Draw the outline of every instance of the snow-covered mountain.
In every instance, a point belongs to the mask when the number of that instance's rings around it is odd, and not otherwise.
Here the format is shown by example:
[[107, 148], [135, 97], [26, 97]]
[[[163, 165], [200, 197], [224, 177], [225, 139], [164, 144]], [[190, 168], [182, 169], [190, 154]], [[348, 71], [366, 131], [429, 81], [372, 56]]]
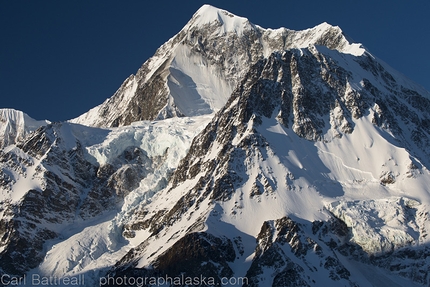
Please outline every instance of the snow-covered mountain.
[[154, 286], [161, 281], [142, 282], [143, 278], [169, 279], [177, 285], [274, 286], [429, 286], [430, 174], [430, 94], [375, 57], [361, 45], [352, 42], [341, 30], [326, 23], [303, 31], [264, 29], [226, 11], [205, 4], [177, 35], [160, 47], [135, 75], [130, 76], [113, 96], [100, 105], [70, 122], [49, 124], [10, 143], [0, 151], [0, 275], [48, 276], [59, 279], [58, 285], [68, 285], [60, 278], [85, 278], [83, 286]]

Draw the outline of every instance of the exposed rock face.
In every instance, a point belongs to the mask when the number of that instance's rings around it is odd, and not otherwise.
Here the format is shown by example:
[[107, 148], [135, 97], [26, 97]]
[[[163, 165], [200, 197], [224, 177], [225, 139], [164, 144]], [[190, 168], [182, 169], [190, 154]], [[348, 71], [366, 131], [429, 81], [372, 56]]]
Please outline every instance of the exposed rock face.
[[[71, 175], [67, 174], [69, 180], [63, 180], [58, 174], [44, 169], [40, 162], [54, 161], [53, 165], [63, 164], [58, 169], [69, 169], [74, 163], [69, 161], [70, 155], [54, 145], [55, 139], [54, 130], [51, 126], [40, 129], [24, 142], [4, 155], [3, 170], [9, 170], [11, 178], [9, 182], [4, 182], [2, 188], [12, 195], [10, 200], [2, 203], [2, 211], [8, 215], [2, 218], [1, 243], [3, 248], [2, 258], [15, 258], [19, 260], [1, 260], [1, 269], [11, 274], [21, 274], [30, 268], [34, 268], [43, 258], [43, 243], [48, 239], [56, 237], [56, 232], [43, 226], [47, 223], [62, 223], [77, 204], [79, 196], [75, 189], [76, 185], [71, 183]], [[13, 183], [22, 177], [27, 177], [27, 172], [31, 174], [30, 169], [35, 171], [33, 176], [39, 179], [33, 178], [33, 183], [15, 190]], [[26, 161], [18, 160], [20, 156], [25, 156]], [[14, 198], [19, 191], [22, 198]], [[51, 148], [52, 148], [51, 158], [48, 154]], [[53, 152], [57, 156], [52, 156]], [[39, 188], [43, 186], [43, 191]], [[19, 172], [12, 173], [15, 170]]]
[[[186, 235], [176, 242], [173, 246], [160, 256], [159, 256], [150, 269], [146, 268], [133, 269], [132, 273], [134, 277], [159, 278], [170, 278], [174, 285], [187, 286], [187, 279], [191, 284], [198, 285], [197, 282], [202, 282], [202, 285], [221, 285], [221, 278], [229, 278], [233, 276], [233, 272], [229, 264], [235, 261], [235, 252], [232, 241], [225, 237], [219, 238], [204, 232], [191, 233]], [[123, 266], [117, 269], [113, 275], [117, 278], [123, 276], [130, 276], [130, 270]], [[131, 257], [133, 253], [129, 253], [126, 257]], [[131, 264], [131, 266], [136, 266], [137, 262]]]
[[257, 245], [254, 258], [246, 276], [249, 281], [248, 286], [260, 286], [266, 283], [266, 276], [267, 268], [271, 269], [273, 280], [271, 286], [313, 286], [316, 282], [309, 276], [304, 275], [307, 273], [301, 265], [294, 262], [292, 255], [304, 262], [307, 268], [321, 274], [325, 274], [328, 280], [339, 281], [343, 281], [347, 284], [354, 286], [354, 282], [350, 281], [350, 273], [338, 259], [334, 252], [327, 252], [327, 249], [322, 247], [303, 230], [303, 226], [286, 217], [271, 222], [264, 222], [261, 230], [257, 238]]

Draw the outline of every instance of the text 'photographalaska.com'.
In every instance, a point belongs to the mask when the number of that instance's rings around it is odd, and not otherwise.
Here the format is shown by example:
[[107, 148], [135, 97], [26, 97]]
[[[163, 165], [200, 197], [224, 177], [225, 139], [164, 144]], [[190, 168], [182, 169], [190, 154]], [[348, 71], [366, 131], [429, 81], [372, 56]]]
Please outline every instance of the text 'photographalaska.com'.
[[220, 278], [200, 276], [199, 277], [179, 276], [171, 277], [166, 275], [161, 277], [129, 277], [125, 276], [119, 277], [113, 277], [109, 276], [105, 277], [100, 277], [99, 286], [135, 286], [139, 287], [144, 286], [185, 286], [183, 285], [192, 286], [240, 286], [248, 284], [248, 278], [244, 277], [232, 277], [228, 278], [224, 277]]

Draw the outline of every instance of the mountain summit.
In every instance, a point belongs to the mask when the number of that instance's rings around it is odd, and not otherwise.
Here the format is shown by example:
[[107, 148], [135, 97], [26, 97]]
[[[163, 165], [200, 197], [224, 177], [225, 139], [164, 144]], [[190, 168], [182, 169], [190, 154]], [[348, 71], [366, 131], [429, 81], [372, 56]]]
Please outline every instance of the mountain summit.
[[[429, 286], [430, 174], [430, 94], [375, 57], [360, 44], [353, 43], [339, 28], [325, 23], [303, 31], [264, 29], [226, 11], [204, 4], [181, 31], [167, 42], [105, 102], [70, 122], [48, 124], [7, 145], [0, 153], [0, 269], [1, 274], [53, 276], [60, 278], [85, 276], [85, 285], [136, 286], [138, 278], [171, 278], [170, 285], [229, 286]], [[142, 284], [149, 287], [158, 284], [151, 281]]]

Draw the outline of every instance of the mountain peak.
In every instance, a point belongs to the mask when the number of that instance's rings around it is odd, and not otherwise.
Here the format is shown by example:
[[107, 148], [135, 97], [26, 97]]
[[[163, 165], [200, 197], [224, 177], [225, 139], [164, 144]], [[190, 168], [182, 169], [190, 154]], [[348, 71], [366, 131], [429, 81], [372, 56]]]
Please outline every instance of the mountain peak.
[[136, 121], [159, 119], [180, 116], [193, 116], [213, 113], [221, 109], [246, 71], [261, 58], [268, 57], [274, 52], [295, 49], [306, 49], [312, 46], [324, 46], [329, 49], [356, 56], [362, 55], [366, 50], [359, 44], [355, 44], [347, 38], [339, 27], [331, 25], [325, 22], [313, 28], [296, 31], [285, 28], [273, 29], [266, 29], [252, 23], [246, 18], [235, 15], [225, 10], [204, 4], [193, 16], [180, 32], [159, 48], [153, 57], [144, 63], [134, 77], [127, 79], [114, 96], [85, 114], [71, 121], [77, 123], [93, 126], [124, 126]]
[[189, 26], [197, 27], [201, 27], [210, 24], [216, 23], [222, 28], [220, 32], [226, 33], [229, 32], [235, 32], [241, 35], [245, 27], [250, 25], [249, 19], [235, 15], [225, 10], [217, 8], [211, 5], [205, 4], [195, 13], [189, 23], [188, 22]]
[[314, 28], [327, 29], [333, 28], [337, 29], [341, 29], [340, 28], [339, 26], [335, 26], [329, 23], [324, 21], [325, 22], [323, 22], [320, 24], [314, 27]]

